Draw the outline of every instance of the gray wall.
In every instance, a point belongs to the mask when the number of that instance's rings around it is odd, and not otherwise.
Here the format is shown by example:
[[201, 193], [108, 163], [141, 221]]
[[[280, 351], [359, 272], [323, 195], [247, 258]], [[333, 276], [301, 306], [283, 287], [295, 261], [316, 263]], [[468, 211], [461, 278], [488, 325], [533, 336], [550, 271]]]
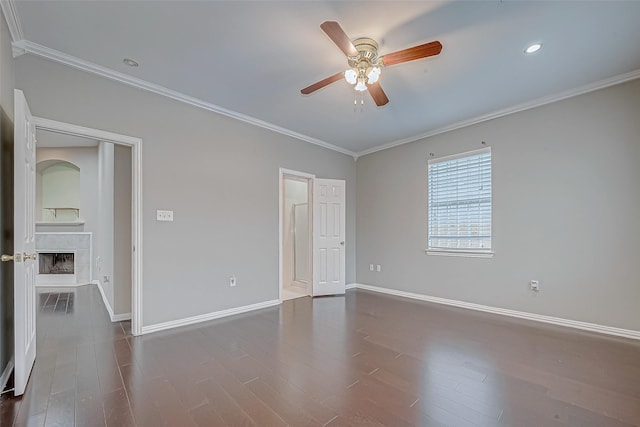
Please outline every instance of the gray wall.
[[[0, 18], [0, 250], [2, 254], [13, 254], [13, 138], [14, 96], [14, 61], [12, 56], [11, 39], [3, 14]], [[0, 263], [0, 375], [3, 373], [13, 354], [14, 343], [13, 334], [13, 262]]]
[[132, 230], [131, 226], [132, 222], [131, 202], [132, 198], [132, 154], [130, 146], [114, 145], [114, 199], [113, 208], [114, 212], [113, 269], [113, 281], [114, 303], [113, 309], [115, 314], [131, 313], [131, 296], [132, 290], [131, 286], [132, 270], [131, 260], [132, 256]]
[[[362, 157], [357, 161], [357, 279], [360, 283], [491, 306], [636, 330], [640, 330], [640, 169], [640, 80], [631, 82], [475, 125]], [[437, 157], [479, 148], [482, 140], [492, 147], [493, 169], [493, 233], [494, 259], [481, 259], [425, 255], [427, 204], [426, 166], [430, 151]], [[541, 291], [537, 294], [527, 290], [530, 279], [540, 280]], [[382, 264], [382, 273], [369, 272], [369, 263]]]
[[[260, 302], [278, 299], [278, 179], [280, 167], [311, 173], [323, 178], [345, 179], [347, 183], [347, 282], [355, 282], [355, 163], [351, 157], [309, 144], [226, 117], [28, 55], [16, 59], [16, 85], [24, 90], [34, 115], [143, 138], [143, 269], [144, 279], [143, 324], [148, 325]], [[156, 222], [156, 209], [174, 210], [175, 222]], [[237, 286], [230, 289], [227, 278], [237, 276]]]

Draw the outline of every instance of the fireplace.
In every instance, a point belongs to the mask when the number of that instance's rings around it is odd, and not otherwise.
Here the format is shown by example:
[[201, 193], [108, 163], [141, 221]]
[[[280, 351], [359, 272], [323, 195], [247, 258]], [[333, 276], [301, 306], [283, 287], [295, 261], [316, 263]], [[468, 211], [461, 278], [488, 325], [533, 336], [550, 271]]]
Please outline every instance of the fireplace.
[[47, 250], [37, 250], [38, 256], [38, 263], [36, 271], [36, 285], [42, 285], [50, 284], [53, 285], [76, 285], [76, 251], [67, 249], [57, 250], [45, 249]]
[[55, 253], [39, 253], [39, 274], [75, 274], [74, 253], [64, 252], [57, 252]]

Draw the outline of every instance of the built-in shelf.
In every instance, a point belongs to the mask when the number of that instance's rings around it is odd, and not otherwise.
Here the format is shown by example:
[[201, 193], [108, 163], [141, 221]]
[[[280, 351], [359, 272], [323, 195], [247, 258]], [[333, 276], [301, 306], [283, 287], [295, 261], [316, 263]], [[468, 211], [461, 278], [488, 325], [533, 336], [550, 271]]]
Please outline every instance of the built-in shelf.
[[79, 218], [79, 213], [80, 209], [78, 208], [62, 207], [46, 207], [42, 209], [46, 209], [52, 213], [54, 217], [57, 217], [58, 213], [61, 212], [73, 212], [77, 218], [78, 216]]

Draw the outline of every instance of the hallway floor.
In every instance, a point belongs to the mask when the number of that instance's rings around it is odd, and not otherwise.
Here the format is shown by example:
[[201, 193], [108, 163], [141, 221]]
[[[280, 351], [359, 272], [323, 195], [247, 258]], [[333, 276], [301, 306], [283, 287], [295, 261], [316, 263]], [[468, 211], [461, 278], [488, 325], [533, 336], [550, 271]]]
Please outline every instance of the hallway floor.
[[283, 287], [282, 292], [282, 299], [283, 301], [309, 296], [309, 292], [301, 288], [295, 286], [291, 286], [289, 287]]
[[111, 323], [95, 285], [78, 287], [73, 295], [42, 295], [38, 321], [38, 357], [24, 398], [4, 396], [0, 399], [0, 426], [287, 426], [532, 426], [627, 427], [640, 424], [640, 343], [540, 324], [356, 290], [349, 291], [345, 297], [303, 298], [285, 302], [280, 306], [140, 337], [128, 336], [129, 322]]

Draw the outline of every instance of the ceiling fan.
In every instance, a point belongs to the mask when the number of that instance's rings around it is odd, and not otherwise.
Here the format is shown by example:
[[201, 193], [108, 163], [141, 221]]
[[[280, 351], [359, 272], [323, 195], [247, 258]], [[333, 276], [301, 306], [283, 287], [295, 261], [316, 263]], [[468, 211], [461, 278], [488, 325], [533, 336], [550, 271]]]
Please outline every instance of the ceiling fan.
[[442, 45], [439, 40], [405, 49], [378, 57], [378, 45], [376, 41], [370, 38], [359, 38], [352, 41], [336, 21], [324, 21], [320, 27], [329, 37], [347, 56], [349, 68], [345, 71], [328, 77], [301, 90], [302, 94], [308, 95], [343, 78], [349, 83], [353, 85], [356, 91], [362, 92], [368, 90], [377, 106], [383, 106], [390, 101], [378, 82], [381, 72], [381, 67], [394, 65], [405, 62], [437, 55], [442, 51]]

